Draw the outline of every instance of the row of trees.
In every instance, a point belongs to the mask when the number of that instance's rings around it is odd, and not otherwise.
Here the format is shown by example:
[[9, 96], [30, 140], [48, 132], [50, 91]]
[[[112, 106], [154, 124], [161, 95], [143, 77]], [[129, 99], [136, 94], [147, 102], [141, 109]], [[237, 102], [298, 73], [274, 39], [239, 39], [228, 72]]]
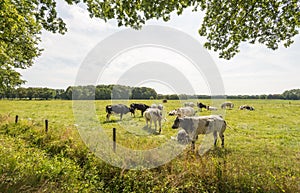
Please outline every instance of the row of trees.
[[4, 93], [0, 93], [0, 98], [19, 99], [30, 99], [28, 100], [37, 99], [43, 99], [47, 100], [49, 99], [84, 100], [90, 100], [97, 99], [95, 100], [118, 99], [157, 99], [157, 94], [155, 90], [151, 88], [143, 87], [132, 87], [120, 85], [98, 85], [96, 86], [90, 85], [86, 86], [69, 86], [66, 90], [62, 89], [40, 88], [35, 88], [31, 87], [27, 88], [22, 88], [22, 87], [15, 89], [11, 89], [10, 92]]
[[[0, 98], [19, 99], [42, 99], [46, 100], [50, 99], [77, 100], [91, 100], [126, 99], [162, 99], [175, 100], [198, 99], [209, 99], [212, 97], [208, 95], [200, 95], [172, 94], [168, 95], [158, 94], [154, 89], [145, 87], [134, 87], [119, 85], [98, 85], [96, 86], [90, 85], [86, 86], [69, 86], [66, 90], [62, 89], [40, 88], [22, 88], [22, 87], [12, 90], [8, 93], [0, 93]], [[281, 94], [276, 94], [248, 95], [242, 95], [212, 96], [215, 98], [240, 99], [275, 99], [296, 100], [300, 100], [300, 89], [294, 89], [285, 91]]]

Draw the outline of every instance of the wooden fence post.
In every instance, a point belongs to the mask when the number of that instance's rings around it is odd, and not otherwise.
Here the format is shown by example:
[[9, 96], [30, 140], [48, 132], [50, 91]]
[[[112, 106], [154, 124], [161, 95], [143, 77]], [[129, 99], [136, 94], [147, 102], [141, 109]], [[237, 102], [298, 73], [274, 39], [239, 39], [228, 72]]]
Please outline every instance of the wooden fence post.
[[45, 131], [47, 134], [48, 130], [48, 120], [46, 118], [45, 123]]
[[116, 152], [116, 128], [113, 128], [113, 151]]
[[18, 123], [18, 115], [16, 115], [15, 119], [15, 123]]

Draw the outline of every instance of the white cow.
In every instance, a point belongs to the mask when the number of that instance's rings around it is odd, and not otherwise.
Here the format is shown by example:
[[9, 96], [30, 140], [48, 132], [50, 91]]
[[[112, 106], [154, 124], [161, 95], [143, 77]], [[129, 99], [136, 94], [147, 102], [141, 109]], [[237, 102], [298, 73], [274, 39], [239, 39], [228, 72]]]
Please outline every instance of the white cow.
[[163, 109], [163, 105], [161, 104], [156, 105], [158, 104], [153, 104], [149, 107], [153, 108], [157, 108], [162, 111]]
[[182, 128], [188, 133], [189, 137], [192, 142], [192, 149], [194, 150], [195, 146], [195, 142], [197, 139], [199, 134], [202, 134], [213, 133], [214, 137], [214, 144], [216, 147], [217, 139], [217, 135], [218, 133], [222, 141], [222, 147], [224, 147], [224, 134], [226, 127], [226, 123], [224, 119], [221, 116], [217, 115], [211, 115], [207, 116], [189, 117], [184, 117], [182, 118], [178, 117], [176, 118], [172, 127], [174, 129], [181, 127]]
[[148, 124], [149, 121], [150, 123], [150, 129], [152, 125], [152, 122], [154, 122], [155, 128], [155, 132], [157, 128], [157, 121], [159, 124], [159, 133], [161, 133], [161, 128], [162, 128], [161, 124], [162, 116], [162, 111], [160, 109], [156, 108], [149, 108], [144, 112], [144, 116], [146, 121], [147, 127], [149, 127]]
[[234, 108], [234, 104], [231, 102], [224, 102], [221, 106], [222, 109], [226, 109], [228, 106], [229, 109], [233, 109]]
[[177, 111], [177, 116], [181, 117], [188, 116], [194, 116], [195, 114], [195, 110], [191, 107], [180, 107], [182, 108], [178, 108]]
[[192, 102], [185, 102], [184, 105], [186, 107], [190, 106], [188, 107], [194, 107], [196, 105]]
[[181, 144], [185, 144], [189, 143], [190, 140], [188, 134], [184, 129], [180, 129], [177, 134], [176, 137], [171, 136], [173, 137], [170, 138], [176, 141]]
[[213, 111], [217, 111], [219, 109], [217, 107], [209, 106], [207, 106], [207, 110]]

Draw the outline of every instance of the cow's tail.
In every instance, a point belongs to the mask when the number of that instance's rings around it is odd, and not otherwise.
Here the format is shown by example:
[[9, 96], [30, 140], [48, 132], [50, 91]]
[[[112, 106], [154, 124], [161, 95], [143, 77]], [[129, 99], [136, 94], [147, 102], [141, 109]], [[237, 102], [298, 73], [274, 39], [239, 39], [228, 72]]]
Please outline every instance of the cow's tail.
[[225, 122], [226, 127], [228, 127], [228, 128], [236, 131], [237, 129], [233, 127], [232, 128], [229, 124], [228, 126], [228, 123]]

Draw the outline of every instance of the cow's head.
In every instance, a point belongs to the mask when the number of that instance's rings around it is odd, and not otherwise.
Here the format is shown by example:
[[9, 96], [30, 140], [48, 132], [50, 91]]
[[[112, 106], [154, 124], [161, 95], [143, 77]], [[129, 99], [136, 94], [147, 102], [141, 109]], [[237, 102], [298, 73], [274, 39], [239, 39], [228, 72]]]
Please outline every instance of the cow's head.
[[179, 119], [178, 115], [174, 121], [173, 126], [172, 124], [172, 129], [178, 129], [180, 126], [180, 117]]
[[131, 106], [130, 104], [129, 111], [130, 112], [132, 113], [130, 114], [135, 114], [135, 108], [131, 107]]
[[190, 133], [193, 128], [193, 122], [190, 118], [186, 117], [180, 118], [178, 115], [174, 121], [172, 128], [175, 129], [179, 128], [180, 127], [184, 129], [187, 133]]
[[130, 108], [131, 108], [135, 109], [137, 104], [133, 103], [131, 105], [130, 103]]

